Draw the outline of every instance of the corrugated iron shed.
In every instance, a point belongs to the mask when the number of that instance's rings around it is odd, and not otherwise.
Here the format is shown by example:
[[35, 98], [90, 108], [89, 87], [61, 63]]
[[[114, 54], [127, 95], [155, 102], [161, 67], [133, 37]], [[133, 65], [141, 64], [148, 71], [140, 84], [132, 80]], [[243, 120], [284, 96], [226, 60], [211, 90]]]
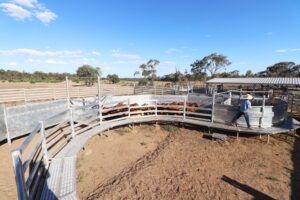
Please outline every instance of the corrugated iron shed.
[[213, 84], [257, 84], [272, 85], [276, 84], [277, 85], [300, 85], [300, 78], [290, 77], [270, 77], [256, 78], [252, 78], [246, 77], [244, 78], [214, 78], [206, 82], [206, 83]]

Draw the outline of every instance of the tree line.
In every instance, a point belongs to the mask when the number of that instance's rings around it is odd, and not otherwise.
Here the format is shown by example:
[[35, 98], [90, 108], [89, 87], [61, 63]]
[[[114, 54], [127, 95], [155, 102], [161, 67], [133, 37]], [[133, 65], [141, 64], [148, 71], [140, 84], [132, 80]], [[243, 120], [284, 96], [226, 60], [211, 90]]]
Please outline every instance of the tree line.
[[[221, 54], [213, 53], [193, 62], [190, 66], [190, 71], [186, 70], [183, 72], [177, 69], [172, 73], [159, 77], [158, 78], [156, 68], [160, 63], [160, 61], [156, 59], [151, 59], [147, 62], [139, 66], [139, 70], [134, 72], [134, 78], [125, 78], [123, 80], [138, 81], [139, 85], [153, 85], [155, 81], [165, 81], [177, 83], [180, 83], [188, 81], [205, 81], [208, 79], [218, 77], [222, 78], [233, 77], [300, 77], [300, 64], [296, 64], [295, 62], [288, 61], [276, 63], [271, 66], [266, 67], [266, 69], [257, 73], [253, 73], [250, 69], [244, 74], [240, 74], [240, 70], [235, 70], [226, 72], [226, 67], [231, 65], [230, 59]], [[16, 70], [6, 70], [0, 69], [0, 80], [12, 82], [28, 82], [32, 83], [41, 82], [60, 82], [64, 81], [67, 75], [73, 82], [83, 82], [84, 84], [89, 86], [94, 84], [97, 79], [97, 77], [102, 75], [101, 69], [99, 67], [95, 67], [88, 65], [83, 65], [77, 68], [76, 74], [66, 73], [46, 73], [41, 71], [37, 71], [32, 73], [15, 71]], [[112, 83], [117, 83], [121, 80], [117, 74], [109, 74], [105, 79]], [[141, 78], [137, 78], [136, 75], [141, 75]]]
[[14, 70], [6, 70], [0, 69], [0, 80], [4, 82], [6, 81], [11, 82], [28, 82], [32, 83], [41, 82], [46, 82], [51, 83], [64, 81], [66, 76], [72, 77], [73, 75], [69, 73], [50, 73], [52, 72], [46, 73], [41, 71], [37, 71], [32, 73], [26, 72], [21, 72]]

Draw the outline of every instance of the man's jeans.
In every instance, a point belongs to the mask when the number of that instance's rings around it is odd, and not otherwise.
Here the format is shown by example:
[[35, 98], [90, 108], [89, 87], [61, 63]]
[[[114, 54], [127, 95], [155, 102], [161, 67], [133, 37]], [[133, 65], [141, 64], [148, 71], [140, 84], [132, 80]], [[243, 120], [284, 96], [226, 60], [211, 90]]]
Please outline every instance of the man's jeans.
[[250, 125], [248, 112], [244, 112], [238, 111], [238, 112], [234, 117], [232, 121], [232, 123], [236, 123], [237, 120], [243, 115], [246, 121], [248, 128], [252, 127]]

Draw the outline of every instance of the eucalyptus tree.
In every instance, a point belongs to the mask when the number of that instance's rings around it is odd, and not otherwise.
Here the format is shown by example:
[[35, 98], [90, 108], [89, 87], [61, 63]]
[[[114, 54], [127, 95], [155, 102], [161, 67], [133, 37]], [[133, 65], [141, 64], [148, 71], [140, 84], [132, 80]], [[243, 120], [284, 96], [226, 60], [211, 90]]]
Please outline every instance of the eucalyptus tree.
[[156, 66], [159, 65], [160, 61], [155, 59], [151, 59], [146, 63], [142, 64], [138, 67], [141, 69], [141, 73], [144, 78], [144, 80], [149, 80], [151, 83], [152, 86], [154, 83], [154, 81], [156, 77], [157, 69], [156, 71]]
[[207, 74], [208, 71], [209, 73], [209, 74], [212, 78], [219, 70], [227, 68], [225, 67], [231, 64], [231, 63], [226, 56], [225, 56], [221, 54], [213, 53], [209, 55], [204, 57], [200, 60], [196, 60], [195, 62], [191, 64], [191, 72], [197, 75], [200, 75]]
[[85, 82], [85, 85], [90, 86], [94, 84], [94, 82], [101, 71], [100, 68], [95, 68], [89, 65], [83, 65], [79, 67], [78, 68], [76, 72], [77, 76], [83, 81]]

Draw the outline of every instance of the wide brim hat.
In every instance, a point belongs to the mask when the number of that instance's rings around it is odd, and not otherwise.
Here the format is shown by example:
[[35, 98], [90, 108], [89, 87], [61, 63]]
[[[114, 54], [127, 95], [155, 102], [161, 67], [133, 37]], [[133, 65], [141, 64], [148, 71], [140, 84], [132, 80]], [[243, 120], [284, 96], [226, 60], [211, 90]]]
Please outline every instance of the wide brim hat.
[[241, 98], [242, 99], [252, 100], [253, 98], [253, 96], [249, 94], [245, 94], [247, 95], [242, 95]]

